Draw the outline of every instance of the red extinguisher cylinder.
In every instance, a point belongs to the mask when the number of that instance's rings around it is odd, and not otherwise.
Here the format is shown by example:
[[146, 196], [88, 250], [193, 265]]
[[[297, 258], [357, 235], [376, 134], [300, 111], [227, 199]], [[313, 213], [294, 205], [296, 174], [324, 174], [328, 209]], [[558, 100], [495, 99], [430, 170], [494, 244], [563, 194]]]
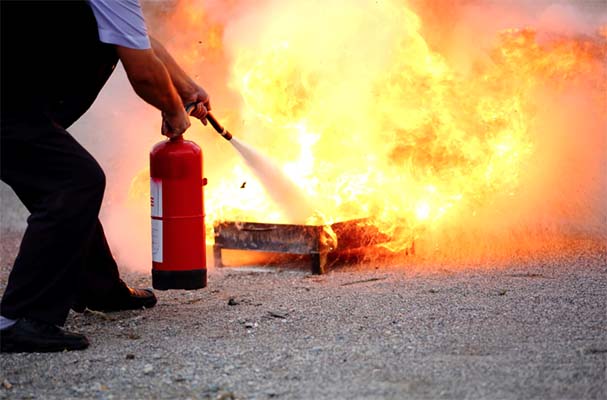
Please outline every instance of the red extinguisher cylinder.
[[158, 290], [177, 289], [197, 289], [206, 287], [207, 279], [204, 216], [203, 186], [207, 183], [203, 175], [203, 160], [202, 151], [197, 144], [179, 136], [170, 140], [166, 140], [156, 144], [150, 152], [152, 249], [152, 279], [153, 287]]

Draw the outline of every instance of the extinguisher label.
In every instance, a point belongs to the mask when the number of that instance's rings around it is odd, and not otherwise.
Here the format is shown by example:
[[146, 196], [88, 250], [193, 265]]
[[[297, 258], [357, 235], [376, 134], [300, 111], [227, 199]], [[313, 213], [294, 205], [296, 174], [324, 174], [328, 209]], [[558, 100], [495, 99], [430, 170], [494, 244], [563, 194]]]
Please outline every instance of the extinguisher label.
[[152, 217], [151, 225], [152, 241], [152, 258], [153, 262], [163, 263], [163, 224], [162, 220], [153, 219], [155, 218], [162, 218], [163, 214], [162, 193], [162, 180], [157, 178], [151, 178], [150, 183], [151, 218]]
[[163, 263], [163, 221], [161, 220], [152, 219], [151, 231], [152, 235], [152, 258], [153, 262]]
[[163, 206], [162, 203], [162, 180], [157, 178], [151, 178], [150, 183], [150, 189], [151, 211], [151, 217], [162, 217]]

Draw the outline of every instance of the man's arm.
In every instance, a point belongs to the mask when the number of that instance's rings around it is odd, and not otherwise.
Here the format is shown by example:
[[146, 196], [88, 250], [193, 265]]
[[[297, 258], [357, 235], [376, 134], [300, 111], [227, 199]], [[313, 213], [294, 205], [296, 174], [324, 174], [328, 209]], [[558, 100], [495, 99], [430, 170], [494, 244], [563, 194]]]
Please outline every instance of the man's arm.
[[170, 137], [184, 132], [190, 124], [183, 106], [194, 102], [197, 106], [192, 110], [191, 115], [201, 119], [206, 125], [206, 114], [210, 107], [208, 94], [187, 75], [158, 41], [149, 37], [139, 0], [88, 0], [97, 21], [99, 37], [102, 42], [115, 45], [133, 88], [142, 99], [161, 110], [163, 118], [162, 133]]
[[205, 126], [207, 122], [205, 118], [207, 113], [211, 109], [209, 96], [205, 90], [194, 82], [183, 70], [177, 63], [166, 49], [160, 42], [150, 35], [150, 40], [152, 48], [155, 54], [162, 62], [166, 68], [171, 78], [172, 82], [180, 96], [184, 104], [197, 103], [196, 109], [192, 110], [191, 115], [201, 120]]
[[191, 125], [178, 92], [172, 81], [171, 76], [166, 66], [156, 55], [153, 49], [133, 49], [117, 45], [116, 49], [132, 86], [136, 93], [145, 101], [161, 110], [163, 119], [162, 134], [171, 137], [181, 134]]

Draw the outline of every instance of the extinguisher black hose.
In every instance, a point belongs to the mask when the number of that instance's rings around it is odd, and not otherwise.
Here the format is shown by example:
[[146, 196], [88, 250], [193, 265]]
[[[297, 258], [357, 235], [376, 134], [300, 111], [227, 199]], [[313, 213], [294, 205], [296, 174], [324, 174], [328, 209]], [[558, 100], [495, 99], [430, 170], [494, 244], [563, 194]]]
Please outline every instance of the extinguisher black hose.
[[[206, 117], [207, 120], [218, 133], [222, 136], [228, 141], [232, 139], [232, 134], [228, 131], [217, 121], [213, 115], [209, 112]], [[196, 103], [192, 103], [185, 106], [186, 110], [188, 114], [191, 113], [191, 112], [196, 105]]]
[[218, 133], [228, 140], [230, 140], [232, 137], [231, 133], [224, 128], [215, 118], [211, 113], [208, 113], [206, 117], [207, 120], [213, 127]]
[[225, 129], [214, 117], [212, 114], [208, 113], [206, 117], [208, 121], [218, 133], [222, 133]]

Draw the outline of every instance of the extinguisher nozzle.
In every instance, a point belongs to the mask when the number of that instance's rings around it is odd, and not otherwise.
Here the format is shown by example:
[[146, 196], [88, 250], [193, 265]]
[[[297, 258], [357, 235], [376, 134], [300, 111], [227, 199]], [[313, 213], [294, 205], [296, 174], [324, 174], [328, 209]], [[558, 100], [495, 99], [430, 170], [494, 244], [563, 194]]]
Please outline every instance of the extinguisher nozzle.
[[229, 141], [233, 138], [232, 134], [221, 125], [210, 112], [209, 112], [206, 117], [207, 120], [216, 131], [223, 137], [227, 140]]
[[228, 131], [224, 129], [223, 132], [219, 133], [227, 140], [230, 141], [232, 138], [232, 134]]

